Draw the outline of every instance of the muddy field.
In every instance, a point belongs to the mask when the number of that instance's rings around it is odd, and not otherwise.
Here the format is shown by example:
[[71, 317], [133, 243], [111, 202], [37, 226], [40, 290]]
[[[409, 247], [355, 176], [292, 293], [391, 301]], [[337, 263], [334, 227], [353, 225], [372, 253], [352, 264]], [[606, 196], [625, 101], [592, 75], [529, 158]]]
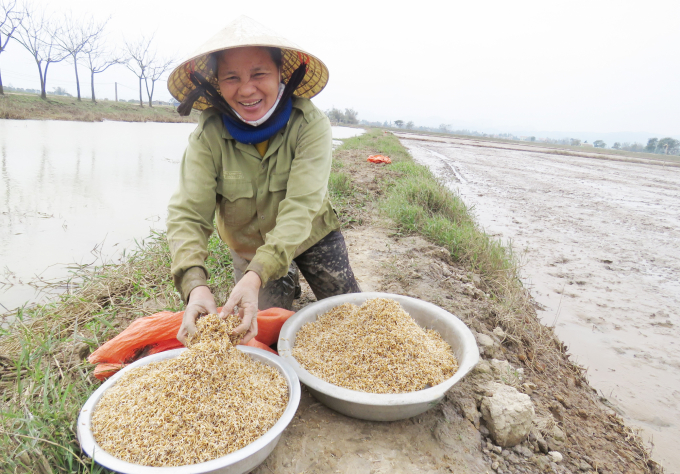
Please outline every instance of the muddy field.
[[589, 381], [631, 425], [641, 428], [645, 440], [653, 444], [653, 458], [663, 464], [667, 472], [680, 473], [680, 452], [675, 448], [680, 435], [680, 344], [678, 337], [680, 296], [680, 169], [660, 162], [629, 162], [545, 153], [525, 147], [511, 147], [480, 141], [402, 135], [402, 143], [408, 147], [416, 160], [429, 166], [446, 179], [450, 187], [459, 191], [488, 232], [511, 240], [516, 250], [525, 250], [525, 281], [541, 308], [538, 313], [544, 323], [556, 326], [556, 332], [567, 345], [575, 360], [586, 368]]

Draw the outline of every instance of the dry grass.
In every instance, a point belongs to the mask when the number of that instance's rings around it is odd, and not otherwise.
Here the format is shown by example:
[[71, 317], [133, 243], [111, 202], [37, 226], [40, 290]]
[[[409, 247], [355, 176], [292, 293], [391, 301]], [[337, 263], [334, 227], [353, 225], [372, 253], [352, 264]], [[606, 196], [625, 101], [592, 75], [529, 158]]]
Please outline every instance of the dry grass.
[[250, 444], [260, 437], [276, 423], [285, 410], [288, 400], [287, 383], [276, 368], [255, 361], [234, 347], [232, 331], [240, 321], [237, 315], [224, 321], [214, 314], [201, 318], [197, 324], [197, 335], [189, 342], [189, 349], [176, 358], [154, 363], [132, 370], [123, 377], [102, 397], [93, 414], [92, 429], [95, 439], [105, 451], [128, 462], [149, 466], [184, 466], [208, 461], [229, 454]]
[[[170, 254], [164, 234], [154, 234], [141, 242], [137, 251], [127, 255], [123, 264], [109, 264], [96, 268], [79, 268], [69, 282], [61, 285], [71, 289], [50, 304], [28, 307], [0, 316], [0, 405], [0, 472], [23, 473], [45, 472], [41, 466], [51, 466], [53, 472], [72, 472], [93, 473], [108, 472], [87, 458], [80, 450], [76, 435], [76, 422], [79, 410], [90, 395], [101, 384], [91, 375], [93, 367], [82, 358], [125, 328], [131, 320], [162, 310], [181, 311], [183, 304], [173, 285], [170, 272]], [[206, 263], [211, 273], [209, 284], [217, 299], [224, 301], [232, 286], [230, 256], [227, 248], [214, 234], [209, 241], [210, 254]]]
[[451, 348], [436, 331], [422, 329], [401, 307], [398, 302], [383, 298], [368, 299], [361, 307], [347, 303], [336, 307], [313, 322], [305, 324], [297, 334], [293, 354], [300, 364], [312, 374], [332, 384], [353, 390], [372, 393], [401, 393], [417, 391], [442, 383], [456, 372], [458, 365]]
[[137, 104], [104, 100], [98, 100], [95, 104], [89, 100], [78, 101], [73, 97], [54, 96], [48, 95], [47, 99], [43, 100], [37, 95], [9, 93], [0, 97], [0, 119], [33, 120], [53, 120], [99, 122], [105, 120], [136, 122], [197, 122], [200, 113], [195, 111], [188, 117], [180, 117], [174, 107], [168, 106], [141, 107]]

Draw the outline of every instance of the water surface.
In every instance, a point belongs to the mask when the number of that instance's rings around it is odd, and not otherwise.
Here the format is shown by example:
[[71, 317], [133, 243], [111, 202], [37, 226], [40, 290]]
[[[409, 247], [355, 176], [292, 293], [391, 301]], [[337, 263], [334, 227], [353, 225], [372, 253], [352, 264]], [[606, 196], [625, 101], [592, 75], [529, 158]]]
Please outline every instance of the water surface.
[[[189, 136], [195, 125], [158, 123], [35, 121], [0, 120], [0, 313], [28, 303], [44, 301], [51, 295], [38, 292], [34, 286], [38, 279], [62, 279], [68, 276], [70, 263], [86, 264], [117, 260], [122, 256], [123, 250], [135, 247], [135, 239], [142, 239], [150, 234], [150, 229], [164, 230], [167, 203], [178, 182], [179, 164]], [[334, 138], [346, 138], [364, 131], [342, 127], [333, 127]]]

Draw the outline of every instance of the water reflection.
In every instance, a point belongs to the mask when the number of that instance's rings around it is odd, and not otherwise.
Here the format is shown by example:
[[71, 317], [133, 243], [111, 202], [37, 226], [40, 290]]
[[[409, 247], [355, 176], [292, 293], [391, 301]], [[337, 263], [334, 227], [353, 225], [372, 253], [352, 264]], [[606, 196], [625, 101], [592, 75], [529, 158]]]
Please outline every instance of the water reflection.
[[[134, 247], [134, 240], [149, 236], [150, 228], [161, 229], [165, 227], [166, 205], [178, 179], [178, 166], [189, 135], [195, 124], [173, 124], [110, 122], [94, 123], [77, 122], [0, 120], [0, 150], [2, 162], [2, 177], [0, 185], [0, 312], [17, 307], [27, 302], [43, 301], [50, 295], [40, 295], [28, 283], [38, 276], [45, 279], [62, 278], [69, 274], [68, 263], [84, 264], [96, 262], [99, 257], [111, 261], [120, 257], [123, 249]], [[334, 127], [333, 134], [341, 139], [364, 131], [360, 130]]]

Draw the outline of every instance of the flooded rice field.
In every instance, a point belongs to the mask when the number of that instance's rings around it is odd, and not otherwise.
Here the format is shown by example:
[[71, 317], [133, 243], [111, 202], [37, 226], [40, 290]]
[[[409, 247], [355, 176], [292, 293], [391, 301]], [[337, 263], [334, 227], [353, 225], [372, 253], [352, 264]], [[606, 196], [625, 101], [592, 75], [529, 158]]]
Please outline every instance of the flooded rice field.
[[404, 134], [399, 136], [417, 161], [427, 165], [463, 196], [487, 232], [505, 240], [510, 238], [515, 249], [523, 253], [525, 282], [542, 308], [538, 313], [545, 324], [554, 326], [578, 363], [586, 367], [590, 383], [635, 427], [641, 428], [643, 438], [654, 445], [653, 458], [664, 465], [669, 473], [680, 473], [680, 451], [675, 447], [680, 436], [680, 228], [680, 168], [656, 164], [631, 163], [552, 154], [518, 149], [501, 149], [492, 143], [458, 139], [445, 139]]
[[[65, 288], [45, 286], [45, 282], [61, 280], [68, 277], [72, 265], [99, 264], [116, 260], [150, 234], [151, 229], [164, 230], [167, 203], [177, 184], [179, 164], [190, 133], [196, 124], [101, 122], [30, 121], [0, 120], [0, 313], [28, 303], [41, 302]], [[356, 129], [333, 127], [334, 138], [345, 138], [364, 132]]]

